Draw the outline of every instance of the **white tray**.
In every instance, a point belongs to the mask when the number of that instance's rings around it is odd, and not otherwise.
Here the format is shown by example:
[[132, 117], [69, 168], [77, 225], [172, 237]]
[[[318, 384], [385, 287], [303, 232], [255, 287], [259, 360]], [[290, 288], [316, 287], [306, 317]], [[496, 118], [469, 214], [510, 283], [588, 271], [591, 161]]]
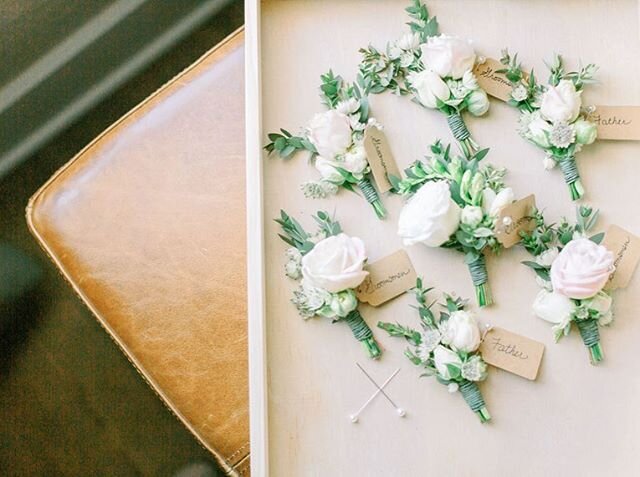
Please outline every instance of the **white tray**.
[[[403, 357], [404, 343], [373, 328], [378, 320], [395, 320], [416, 325], [417, 314], [408, 307], [413, 298], [407, 295], [377, 309], [362, 306], [363, 313], [386, 352], [379, 362], [368, 361], [346, 327], [319, 320], [302, 321], [289, 300], [295, 284], [283, 275], [285, 244], [276, 236], [277, 226], [273, 221], [281, 207], [311, 226], [310, 214], [320, 209], [335, 211], [346, 232], [363, 237], [372, 261], [402, 247], [395, 228], [402, 201], [396, 196], [384, 198], [390, 217], [380, 222], [361, 198], [344, 191], [327, 201], [305, 200], [297, 186], [317, 174], [302, 156], [288, 161], [265, 156], [266, 133], [282, 127], [295, 131], [323, 108], [318, 97], [319, 76], [330, 68], [352, 81], [359, 59], [358, 48], [370, 42], [377, 47], [405, 32], [407, 0], [379, 2], [347, 0], [317, 1], [247, 0], [247, 105], [251, 415], [252, 472], [256, 476], [537, 475], [631, 475], [639, 473], [640, 379], [637, 362], [640, 333], [638, 278], [615, 295], [616, 322], [601, 332], [606, 361], [596, 368], [591, 365], [577, 332], [555, 345], [549, 325], [531, 316], [530, 305], [538, 289], [531, 271], [518, 263], [528, 256], [519, 247], [487, 261], [496, 306], [480, 313], [480, 319], [546, 343], [547, 348], [538, 380], [534, 383], [493, 368], [481, 388], [494, 420], [482, 426], [459, 395], [449, 395], [445, 387], [428, 378], [418, 379], [419, 371]], [[589, 104], [640, 105], [638, 7], [636, 0], [597, 1], [431, 0], [427, 5], [438, 18], [443, 32], [475, 39], [477, 51], [495, 58], [506, 45], [528, 65], [547, 75], [542, 60], [558, 50], [575, 67], [579, 59], [599, 64], [602, 85], [588, 88], [584, 99]], [[523, 142], [515, 132], [517, 112], [494, 99], [489, 117], [466, 120], [479, 144], [491, 148], [487, 161], [509, 168], [508, 180], [519, 198], [533, 192], [551, 220], [574, 214], [561, 173], [542, 170], [541, 151]], [[582, 151], [579, 162], [588, 200], [602, 209], [601, 229], [613, 222], [640, 234], [640, 216], [637, 212], [640, 142], [601, 142]], [[436, 138], [451, 139], [443, 117], [390, 94], [371, 97], [372, 115], [384, 124], [396, 159], [402, 169], [426, 153], [428, 144]], [[471, 298], [474, 292], [461, 256], [453, 252], [416, 246], [407, 249], [418, 271], [430, 285]], [[403, 368], [387, 391], [409, 414], [401, 420], [383, 398], [376, 399], [355, 426], [347, 418], [374, 390], [354, 364], [360, 361], [380, 382], [397, 367]]]

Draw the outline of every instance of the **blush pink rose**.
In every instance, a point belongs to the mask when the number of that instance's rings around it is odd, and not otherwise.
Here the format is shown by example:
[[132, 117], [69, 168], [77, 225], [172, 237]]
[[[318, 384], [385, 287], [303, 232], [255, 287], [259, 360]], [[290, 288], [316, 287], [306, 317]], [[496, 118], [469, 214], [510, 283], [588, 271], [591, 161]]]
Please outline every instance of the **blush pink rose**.
[[584, 299], [596, 295], [605, 285], [613, 269], [614, 259], [613, 253], [601, 246], [586, 238], [579, 238], [571, 241], [564, 247], [552, 264], [550, 272], [551, 283], [554, 291], [574, 299]]

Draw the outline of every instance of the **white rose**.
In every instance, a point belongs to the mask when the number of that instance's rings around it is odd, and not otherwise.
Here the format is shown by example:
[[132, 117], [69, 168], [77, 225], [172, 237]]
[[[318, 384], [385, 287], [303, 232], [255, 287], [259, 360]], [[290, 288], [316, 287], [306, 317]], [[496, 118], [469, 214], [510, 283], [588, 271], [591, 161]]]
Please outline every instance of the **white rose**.
[[360, 106], [360, 102], [355, 98], [349, 98], [338, 102], [335, 109], [339, 112], [345, 115], [349, 115], [354, 113], [358, 110]]
[[470, 93], [466, 100], [467, 104], [467, 108], [470, 113], [475, 116], [481, 116], [485, 114], [489, 109], [490, 105], [488, 97], [486, 93], [482, 89], [478, 89]]
[[337, 293], [333, 294], [329, 306], [332, 312], [335, 316], [343, 318], [347, 316], [349, 313], [357, 308], [358, 302], [355, 292], [350, 289]]
[[540, 111], [543, 117], [548, 120], [555, 123], [564, 122], [573, 122], [579, 115], [581, 104], [581, 91], [576, 91], [575, 87], [572, 81], [568, 80], [561, 80], [557, 86], [549, 86], [542, 96]]
[[421, 45], [422, 54], [421, 58], [425, 66], [434, 71], [443, 78], [450, 77], [457, 79], [461, 79], [466, 71], [472, 70], [475, 62], [475, 53], [470, 41], [454, 37], [451, 37], [443, 34], [437, 37], [430, 37], [425, 44]]
[[451, 365], [459, 369], [461, 368], [462, 362], [457, 353], [443, 346], [439, 345], [434, 351], [434, 362], [438, 373], [443, 379], [448, 380], [452, 378], [452, 376], [447, 365]]
[[400, 214], [398, 225], [398, 235], [403, 238], [404, 245], [412, 245], [419, 242], [431, 247], [441, 246], [459, 228], [461, 209], [452, 199], [448, 183], [444, 181], [436, 182], [428, 182], [420, 188], [416, 194], [405, 204]]
[[555, 259], [559, 253], [559, 249], [556, 247], [552, 247], [542, 253], [536, 257], [536, 261], [540, 266], [550, 267]]
[[302, 274], [306, 284], [335, 293], [351, 288], [355, 288], [362, 283], [369, 272], [363, 271], [366, 255], [364, 244], [359, 238], [350, 237], [343, 233], [335, 236], [331, 236], [318, 242], [302, 259]]
[[358, 145], [354, 147], [343, 156], [343, 161], [338, 164], [342, 167], [356, 176], [361, 176], [368, 166], [368, 162], [365, 149], [363, 145]]
[[485, 188], [483, 191], [482, 207], [485, 213], [493, 217], [497, 217], [501, 210], [506, 206], [512, 203], [514, 199], [514, 195], [513, 190], [509, 187], [503, 188], [497, 195], [491, 188]]
[[474, 351], [479, 347], [481, 339], [481, 334], [476, 320], [472, 313], [463, 310], [459, 310], [452, 313], [447, 321], [443, 325], [441, 342], [448, 344], [455, 350], [469, 353]]
[[468, 205], [462, 209], [461, 218], [461, 222], [469, 227], [474, 228], [478, 226], [483, 219], [484, 213], [481, 207]]
[[335, 110], [330, 110], [323, 113], [319, 113], [315, 115], [309, 124], [307, 135], [309, 140], [315, 147], [319, 155], [327, 159], [332, 159], [336, 156], [344, 153], [351, 144], [352, 140], [352, 133], [348, 116]]
[[435, 72], [428, 70], [417, 73], [411, 73], [408, 78], [411, 85], [415, 92], [418, 99], [422, 105], [428, 108], [437, 108], [437, 99], [444, 101], [448, 100], [450, 96], [450, 90], [444, 81]]
[[342, 183], [344, 180], [343, 176], [335, 168], [336, 162], [328, 160], [322, 157], [317, 157], [314, 164], [316, 168], [320, 173], [323, 179], [330, 182], [335, 183]]
[[551, 292], [543, 289], [539, 291], [532, 306], [535, 315], [542, 319], [551, 323], [558, 324], [569, 320], [569, 316], [575, 311], [575, 304], [567, 297], [559, 293]]
[[527, 137], [537, 145], [542, 148], [549, 148], [550, 144], [548, 135], [552, 128], [551, 124], [550, 124], [541, 117], [537, 115], [531, 121], [528, 126]]

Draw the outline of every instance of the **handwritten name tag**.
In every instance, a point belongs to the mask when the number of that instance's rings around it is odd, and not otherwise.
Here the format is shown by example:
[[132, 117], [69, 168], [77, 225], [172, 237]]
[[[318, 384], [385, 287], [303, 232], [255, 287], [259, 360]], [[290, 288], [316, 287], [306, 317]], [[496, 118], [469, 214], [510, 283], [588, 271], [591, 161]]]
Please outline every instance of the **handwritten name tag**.
[[391, 255], [367, 265], [364, 269], [370, 273], [365, 280], [356, 290], [357, 297], [360, 301], [368, 303], [373, 306], [378, 306], [396, 297], [414, 287], [416, 283], [417, 275], [408, 254], [403, 250], [399, 250]]
[[627, 287], [640, 260], [640, 239], [634, 235], [615, 225], [611, 225], [606, 232], [602, 245], [615, 254], [614, 262], [615, 270], [610, 274], [606, 289], [611, 290]]
[[640, 106], [605, 106], [599, 105], [594, 107], [594, 111], [589, 114], [589, 119], [594, 122], [597, 126], [598, 139], [611, 140], [640, 140]]
[[506, 248], [510, 248], [521, 241], [520, 232], [525, 231], [532, 231], [535, 227], [535, 221], [533, 217], [533, 213], [535, 209], [535, 197], [533, 194], [506, 206], [500, 212], [496, 222], [496, 239]]
[[490, 58], [486, 58], [482, 64], [477, 64], [473, 71], [480, 86], [488, 94], [505, 102], [509, 100], [512, 92], [512, 87], [511, 83], [504, 74], [496, 72], [505, 68], [505, 65], [501, 64], [498, 60]]
[[491, 365], [520, 376], [530, 380], [536, 379], [544, 351], [544, 345], [541, 343], [520, 335], [513, 333], [501, 328], [492, 328], [486, 335], [480, 347], [480, 351], [484, 361]]
[[385, 135], [383, 131], [375, 127], [368, 127], [365, 133], [364, 142], [365, 150], [370, 167], [379, 190], [382, 194], [392, 189], [392, 185], [388, 178], [389, 174], [397, 177], [401, 176]]

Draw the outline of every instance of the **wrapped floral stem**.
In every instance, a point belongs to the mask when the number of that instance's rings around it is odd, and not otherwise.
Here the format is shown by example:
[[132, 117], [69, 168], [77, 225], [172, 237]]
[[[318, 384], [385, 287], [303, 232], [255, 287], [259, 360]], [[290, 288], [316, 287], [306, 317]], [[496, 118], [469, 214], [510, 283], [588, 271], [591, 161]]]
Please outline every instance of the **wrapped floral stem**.
[[363, 269], [367, 258], [363, 242], [358, 238], [348, 236], [342, 232], [341, 226], [325, 212], [319, 211], [314, 217], [319, 229], [311, 236], [298, 222], [283, 211], [276, 221], [282, 228], [281, 239], [291, 246], [286, 253], [285, 274], [290, 278], [300, 282], [300, 287], [295, 291], [292, 302], [304, 320], [317, 316], [331, 319], [333, 323], [344, 322], [349, 326], [355, 339], [361, 342], [369, 358], [376, 359], [382, 354], [370, 328], [366, 323], [358, 310], [358, 301], [355, 290], [369, 274]]
[[312, 161], [321, 177], [318, 181], [304, 182], [301, 187], [305, 196], [312, 198], [325, 198], [336, 193], [340, 187], [352, 191], [357, 187], [367, 201], [373, 208], [378, 218], [385, 218], [386, 212], [379, 195], [371, 182], [371, 171], [364, 146], [364, 137], [368, 128], [383, 128], [373, 118], [369, 117], [368, 86], [360, 76], [357, 83], [348, 83], [331, 71], [321, 76], [321, 96], [328, 110], [315, 115], [300, 135], [294, 135], [284, 129], [267, 135], [270, 141], [264, 148], [269, 154], [274, 153], [285, 159], [300, 151], [306, 151], [311, 155]]
[[506, 67], [496, 72], [504, 74], [511, 83], [513, 88], [508, 104], [517, 108], [520, 112], [518, 133], [526, 140], [546, 152], [543, 163], [546, 170], [559, 165], [573, 201], [583, 197], [585, 191], [581, 181], [576, 162], [576, 154], [585, 146], [594, 142], [597, 135], [597, 125], [590, 121], [586, 112], [582, 107], [581, 95], [585, 85], [594, 82], [594, 75], [597, 69], [595, 65], [589, 64], [578, 71], [566, 72], [561, 58], [558, 54], [549, 66], [551, 74], [547, 85], [539, 83], [533, 70], [528, 74], [524, 72], [517, 58], [517, 54], [512, 57], [505, 49], [501, 61]]
[[373, 332], [361, 316], [360, 312], [357, 309], [350, 312], [345, 318], [341, 319], [348, 324], [355, 338], [360, 342], [361, 342], [368, 356], [375, 359], [379, 357], [381, 353], [381, 351], [373, 336]]
[[383, 51], [372, 46], [361, 49], [362, 58], [360, 70], [365, 82], [372, 93], [381, 93], [388, 91], [399, 95], [412, 97], [413, 101], [427, 109], [437, 110], [445, 116], [450, 129], [464, 157], [472, 158], [479, 150], [478, 144], [473, 140], [462, 116], [467, 111], [474, 116], [483, 116], [489, 110], [489, 101], [486, 93], [479, 85], [473, 73], [476, 56], [470, 41], [445, 35], [438, 35], [438, 24], [436, 18], [430, 16], [427, 8], [421, 0], [413, 0], [411, 6], [405, 9], [411, 20], [408, 24], [411, 30], [396, 41], [389, 42]]
[[466, 305], [465, 300], [444, 294], [439, 313], [432, 310], [436, 302], [427, 303], [427, 294], [432, 290], [423, 288], [421, 279], [418, 279], [415, 290], [421, 327], [421, 331], [396, 323], [379, 322], [378, 327], [388, 332], [390, 336], [405, 338], [410, 345], [404, 353], [412, 363], [420, 367], [423, 372], [421, 376], [433, 376], [452, 393], [459, 391], [467, 405], [478, 417], [481, 423], [487, 423], [491, 417], [477, 383], [487, 378], [487, 366], [478, 350], [481, 342], [481, 334], [475, 316], [465, 309]]
[[577, 209], [577, 222], [571, 225], [565, 218], [558, 226], [546, 224], [541, 213], [536, 211], [536, 227], [532, 232], [522, 233], [522, 244], [535, 257], [535, 261], [522, 262], [536, 272], [538, 282], [542, 288], [533, 304], [533, 312], [540, 318], [552, 323], [556, 341], [570, 333], [572, 322], [577, 327], [584, 344], [589, 351], [591, 364], [597, 364], [604, 359], [600, 338], [599, 326], [609, 325], [613, 320], [612, 305], [612, 297], [604, 288], [614, 268], [614, 258], [613, 253], [600, 244], [604, 234], [587, 235], [597, 220], [598, 213], [590, 208], [582, 206]]
[[452, 154], [450, 149], [438, 141], [431, 146], [432, 156], [416, 162], [405, 171], [405, 179], [393, 178], [392, 182], [396, 192], [407, 197], [407, 201], [400, 214], [397, 231], [406, 246], [421, 243], [429, 247], [451, 248], [463, 253], [475, 288], [477, 303], [481, 306], [487, 306], [493, 303], [487, 274], [485, 252], [490, 250], [497, 254], [502, 247], [496, 236], [496, 228], [498, 217], [503, 208], [514, 201], [513, 189], [505, 186], [503, 179], [506, 171], [481, 162], [489, 149], [480, 150], [469, 158]]

